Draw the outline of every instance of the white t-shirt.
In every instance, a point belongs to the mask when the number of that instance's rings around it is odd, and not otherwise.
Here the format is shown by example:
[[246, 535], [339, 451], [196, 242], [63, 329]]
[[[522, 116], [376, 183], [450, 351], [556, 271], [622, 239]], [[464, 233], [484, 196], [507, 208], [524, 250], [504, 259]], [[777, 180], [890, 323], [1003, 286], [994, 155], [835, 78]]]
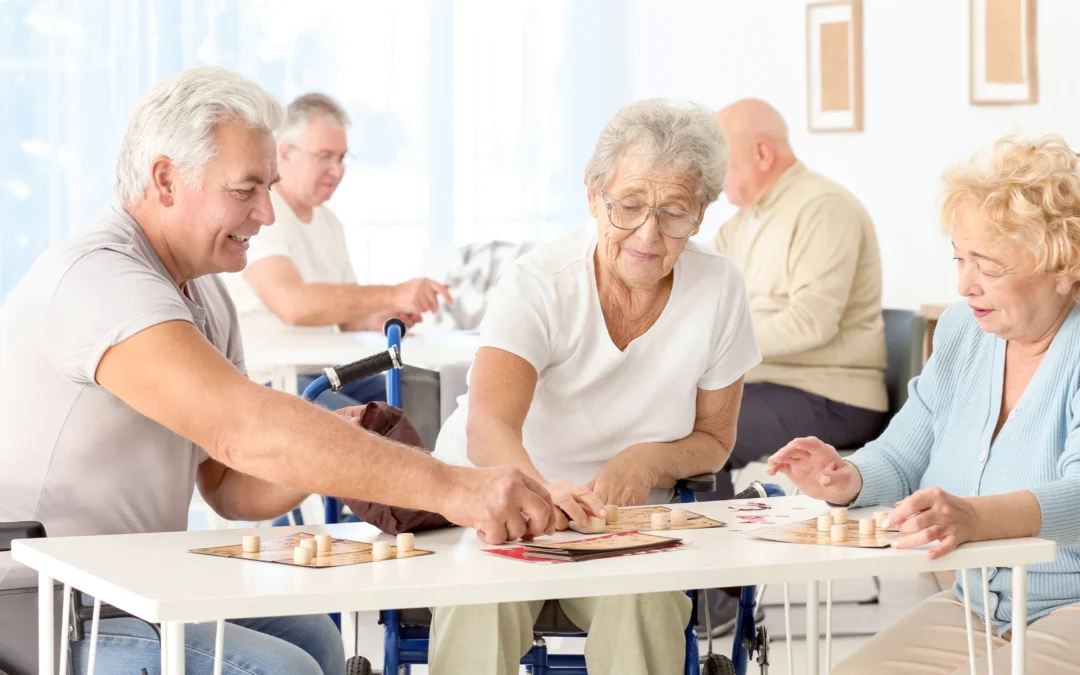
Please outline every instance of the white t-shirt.
[[[667, 304], [654, 325], [620, 352], [611, 340], [600, 307], [593, 262], [597, 236], [591, 226], [525, 255], [511, 266], [498, 284], [480, 327], [481, 346], [502, 349], [523, 358], [538, 371], [538, 385], [523, 427], [523, 443], [538, 471], [549, 481], [564, 480], [582, 484], [593, 479], [606, 461], [634, 443], [676, 441], [689, 435], [695, 426], [697, 390], [719, 390], [732, 384], [760, 362], [743, 279], [730, 259], [690, 241], [674, 266], [674, 282]], [[433, 456], [449, 464], [468, 465], [465, 426], [468, 412], [467, 394], [441, 430]], [[655, 490], [650, 500], [663, 499]]]
[[[282, 256], [289, 258], [295, 265], [304, 283], [355, 284], [357, 280], [349, 258], [343, 228], [336, 216], [324, 205], [313, 209], [311, 222], [303, 223], [279, 195], [271, 190], [271, 199], [276, 221], [272, 226], [264, 227], [251, 239], [247, 255], [249, 266], [264, 258]], [[295, 327], [285, 324], [265, 306], [240, 273], [223, 275], [238, 312], [244, 343], [249, 347], [290, 334], [332, 333], [337, 329], [333, 326], [315, 327]]]

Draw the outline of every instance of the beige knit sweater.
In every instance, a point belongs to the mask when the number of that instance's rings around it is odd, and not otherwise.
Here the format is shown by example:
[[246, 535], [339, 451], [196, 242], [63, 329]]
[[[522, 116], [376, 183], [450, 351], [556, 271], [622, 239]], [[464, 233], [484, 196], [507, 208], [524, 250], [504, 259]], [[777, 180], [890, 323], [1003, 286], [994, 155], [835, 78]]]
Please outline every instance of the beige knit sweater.
[[795, 162], [755, 206], [742, 210], [722, 226], [714, 243], [718, 251], [729, 256], [741, 269], [745, 277], [754, 325], [763, 362], [747, 375], [746, 382], [769, 382], [794, 387], [850, 405], [882, 412], [888, 408], [884, 377], [886, 358], [881, 304], [882, 274], [878, 243], [870, 217], [858, 200], [841, 186]]

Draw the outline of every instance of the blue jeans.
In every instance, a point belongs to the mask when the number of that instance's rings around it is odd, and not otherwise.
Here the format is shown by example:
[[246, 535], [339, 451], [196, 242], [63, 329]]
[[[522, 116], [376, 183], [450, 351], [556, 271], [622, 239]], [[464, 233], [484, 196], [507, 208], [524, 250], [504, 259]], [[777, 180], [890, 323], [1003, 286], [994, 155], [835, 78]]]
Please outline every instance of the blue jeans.
[[[316, 398], [315, 403], [320, 406], [332, 410], [378, 401], [387, 401], [385, 375], [377, 375], [349, 383], [337, 392], [326, 391]], [[307, 387], [320, 376], [316, 375], [298, 375], [297, 380], [298, 391], [302, 394]]]
[[[343, 645], [339, 631], [327, 615], [316, 615], [238, 620], [225, 622], [223, 675], [343, 675], [345, 671]], [[133, 618], [103, 620], [100, 625], [95, 672], [101, 675], [138, 675], [144, 667], [149, 675], [160, 675], [160, 645], [157, 635], [148, 624]], [[216, 624], [190, 624], [185, 627], [186, 659], [186, 675], [212, 675], [215, 654]], [[86, 639], [71, 645], [76, 675], [87, 674], [90, 642], [88, 625]]]

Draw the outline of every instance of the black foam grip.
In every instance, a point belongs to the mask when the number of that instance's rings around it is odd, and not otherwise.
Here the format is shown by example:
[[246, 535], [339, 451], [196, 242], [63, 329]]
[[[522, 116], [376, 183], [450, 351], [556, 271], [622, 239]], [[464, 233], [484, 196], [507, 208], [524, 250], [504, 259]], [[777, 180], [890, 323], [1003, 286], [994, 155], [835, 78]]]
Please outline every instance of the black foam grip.
[[333, 369], [337, 375], [339, 382], [339, 386], [335, 388], [331, 382], [331, 389], [335, 390], [349, 383], [387, 371], [393, 368], [395, 364], [388, 350], [377, 354], [346, 365], [336, 367]]
[[733, 497], [736, 499], [763, 499], [768, 497], [768, 496], [760, 482], [754, 481], [741, 492]]

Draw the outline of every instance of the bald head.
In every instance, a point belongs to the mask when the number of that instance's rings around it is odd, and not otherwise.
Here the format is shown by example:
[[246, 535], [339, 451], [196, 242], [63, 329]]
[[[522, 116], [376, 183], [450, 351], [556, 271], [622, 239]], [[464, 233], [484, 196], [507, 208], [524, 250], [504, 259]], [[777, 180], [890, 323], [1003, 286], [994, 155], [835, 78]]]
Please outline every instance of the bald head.
[[754, 205], [796, 160], [789, 141], [787, 126], [783, 118], [775, 108], [763, 100], [750, 98], [738, 101], [722, 109], [717, 116], [728, 137], [731, 150], [730, 164], [725, 185], [725, 192], [729, 201], [738, 208], [747, 208]]

